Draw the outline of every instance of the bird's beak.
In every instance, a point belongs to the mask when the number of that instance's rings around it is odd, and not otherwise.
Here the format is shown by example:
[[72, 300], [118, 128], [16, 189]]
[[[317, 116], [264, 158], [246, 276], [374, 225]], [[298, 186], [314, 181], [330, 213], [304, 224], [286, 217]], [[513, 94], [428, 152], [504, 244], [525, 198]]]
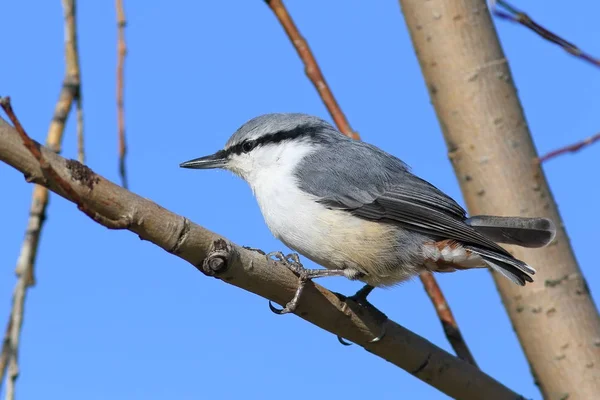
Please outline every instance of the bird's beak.
[[209, 169], [224, 168], [227, 162], [227, 158], [225, 152], [221, 150], [214, 154], [198, 158], [187, 161], [180, 164], [180, 167], [184, 168], [197, 169]]

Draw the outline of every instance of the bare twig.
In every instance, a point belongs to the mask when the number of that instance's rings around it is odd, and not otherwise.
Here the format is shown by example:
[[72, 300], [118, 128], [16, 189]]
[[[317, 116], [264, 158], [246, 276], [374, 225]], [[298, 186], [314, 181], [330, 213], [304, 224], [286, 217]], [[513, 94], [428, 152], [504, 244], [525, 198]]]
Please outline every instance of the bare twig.
[[[529, 15], [519, 10], [504, 0], [490, 0], [490, 8], [494, 15], [500, 18], [520, 24], [528, 28], [543, 38], [561, 47], [570, 54], [594, 65], [600, 68], [600, 59], [592, 56], [584, 52], [574, 44], [564, 39], [538, 24], [537, 22], [533, 21]], [[502, 6], [504, 10], [500, 9]]]
[[[217, 278], [222, 282], [237, 286], [280, 304], [285, 304], [294, 295], [298, 277], [281, 264], [270, 261], [260, 252], [242, 248], [182, 217], [97, 175], [92, 171], [75, 161], [65, 159], [46, 148], [39, 146], [42, 157], [61, 178], [72, 185], [72, 189], [89, 207], [91, 211], [112, 220], [122, 219], [131, 215], [132, 223], [126, 228], [140, 237], [187, 261], [206, 275]], [[377, 343], [369, 343], [373, 336], [380, 333], [381, 326], [373, 316], [351, 301], [343, 301], [336, 295], [316, 283], [312, 283], [306, 287], [296, 313], [300, 317], [336, 335], [346, 338], [362, 346], [370, 352], [396, 365], [451, 397], [466, 400], [477, 400], [485, 393], [486, 400], [518, 399], [522, 398], [475, 367], [457, 358], [390, 320], [386, 321], [386, 336]], [[45, 185], [63, 197], [67, 193], [54, 181], [47, 179], [36, 157], [25, 147], [19, 133], [0, 118], [0, 159], [30, 177], [31, 182]]]
[[577, 152], [583, 148], [592, 144], [597, 141], [600, 141], [600, 132], [594, 135], [583, 140], [570, 145], [565, 146], [555, 150], [549, 152], [538, 159], [540, 163], [542, 163], [560, 155]]
[[117, 87], [116, 91], [117, 105], [118, 127], [119, 157], [119, 172], [123, 187], [128, 188], [128, 184], [126, 170], [126, 156], [127, 150], [125, 136], [124, 95], [124, 67], [125, 57], [127, 53], [127, 49], [125, 39], [125, 34], [126, 20], [123, 5], [123, 0], [116, 0], [118, 38], [117, 51]]
[[476, 362], [469, 349], [462, 335], [452, 312], [437, 282], [431, 273], [425, 272], [420, 275], [421, 280], [428, 295], [435, 307], [443, 328], [445, 334], [448, 340], [455, 351], [458, 357], [476, 366]]
[[[306, 74], [317, 89], [331, 116], [340, 131], [344, 134], [354, 139], [360, 140], [359, 134], [352, 129], [345, 115], [334, 97], [332, 92], [327, 84], [318, 64], [306, 41], [301, 35], [282, 1], [278, 0], [265, 1], [275, 14], [298, 53], [305, 66]], [[474, 358], [470, 352], [462, 336], [448, 304], [435, 278], [429, 273], [422, 273], [420, 278], [434, 306], [448, 339], [458, 356], [476, 366]]]
[[77, 127], [78, 149], [78, 160], [81, 164], [85, 162], [84, 140], [83, 121], [83, 115], [82, 100], [81, 95], [78, 95], [76, 99], [77, 121]]
[[[7, 361], [0, 364], [0, 388], [4, 380], [8, 364], [12, 365], [7, 385], [7, 400], [14, 396], [14, 385], [16, 381], [18, 372], [17, 364], [18, 344], [27, 289], [35, 284], [34, 268], [40, 236], [45, 218], [49, 196], [49, 192], [44, 186], [35, 185], [33, 192], [32, 199], [25, 236], [15, 270], [18, 280], [14, 290], [13, 300], [9, 323], [9, 334], [3, 342], [2, 355], [2, 360], [7, 356]], [[63, 135], [66, 121], [74, 101], [78, 100], [78, 141], [82, 150], [83, 130], [80, 90], [80, 72], [76, 36], [75, 0], [63, 0], [64, 16], [65, 48], [66, 69], [62, 87], [47, 134], [46, 145], [56, 152], [60, 152]], [[80, 151], [80, 158], [84, 154]]]
[[[13, 320], [12, 315], [10, 315], [8, 321], [5, 333], [2, 344], [2, 349], [0, 355], [0, 368], [1, 376], [4, 376], [10, 357], [11, 346], [10, 345], [10, 336], [12, 329], [12, 322]], [[0, 381], [1, 386], [2, 381]]]
[[300, 34], [288, 12], [281, 0], [264, 0], [275, 14], [298, 53], [305, 66], [305, 72], [308, 77], [315, 87], [336, 124], [341, 132], [354, 139], [358, 139], [358, 134], [353, 132], [345, 116], [342, 112], [321, 71], [306, 41]]
[[77, 130], [78, 152], [78, 159], [82, 164], [85, 160], [84, 145], [83, 110], [82, 105], [81, 74], [79, 63], [76, 28], [76, 2], [73, 0], [62, 0], [63, 10], [65, 22], [65, 47], [66, 73], [69, 80], [69, 84], [73, 86], [72, 91], [76, 102], [77, 116]]

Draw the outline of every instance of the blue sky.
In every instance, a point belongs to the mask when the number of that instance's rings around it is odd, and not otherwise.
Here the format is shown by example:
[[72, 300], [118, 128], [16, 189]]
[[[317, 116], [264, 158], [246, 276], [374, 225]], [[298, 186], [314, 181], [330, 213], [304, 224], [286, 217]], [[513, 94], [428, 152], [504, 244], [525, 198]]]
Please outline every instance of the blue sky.
[[[269, 312], [266, 300], [198, 273], [193, 267], [128, 232], [113, 232], [93, 223], [68, 202], [52, 196], [37, 263], [37, 282], [27, 299], [17, 392], [19, 398], [114, 399], [280, 398], [332, 397], [348, 399], [448, 398], [441, 393], [359, 347], [339, 346], [334, 336], [291, 316], [277, 316]], [[130, 189], [240, 244], [271, 251], [285, 249], [267, 230], [249, 187], [236, 177], [221, 171], [192, 172], [178, 168], [180, 162], [215, 151], [247, 119], [266, 112], [304, 112], [330, 119], [277, 20], [262, 1], [125, 1], [127, 15], [126, 116]], [[464, 204], [397, 2], [319, 1], [287, 1], [289, 10], [314, 52], [351, 125], [368, 141], [402, 158], [419, 174]], [[600, 72], [515, 24], [496, 22], [538, 150], [542, 153], [596, 133]], [[1, 95], [8, 95], [30, 135], [43, 142], [64, 73], [62, 8], [59, 1], [35, 3], [7, 1], [3, 6], [3, 61], [0, 65]], [[488, 271], [470, 271], [437, 277], [482, 370], [529, 398], [541, 399]], [[109, 179], [118, 180], [115, 97], [116, 35], [113, 2], [86, 1], [79, 4], [79, 29], [88, 165]], [[595, 184], [600, 149], [600, 145], [548, 162], [544, 167], [581, 266], [593, 293], [600, 291], [600, 273], [596, 266], [599, 185]], [[0, 201], [0, 327], [8, 317], [16, 262], [28, 214], [32, 186], [7, 165], [0, 165], [0, 181], [5, 192]], [[393, 289], [373, 292], [371, 300], [393, 319], [445, 349], [451, 350], [418, 279]], [[534, 18], [590, 52], [600, 55], [598, 15], [600, 3], [587, 2], [584, 9], [549, 3], [520, 3]], [[320, 282], [331, 289], [350, 294], [360, 285], [334, 277]], [[70, 118], [62, 155], [76, 157], [75, 123]]]

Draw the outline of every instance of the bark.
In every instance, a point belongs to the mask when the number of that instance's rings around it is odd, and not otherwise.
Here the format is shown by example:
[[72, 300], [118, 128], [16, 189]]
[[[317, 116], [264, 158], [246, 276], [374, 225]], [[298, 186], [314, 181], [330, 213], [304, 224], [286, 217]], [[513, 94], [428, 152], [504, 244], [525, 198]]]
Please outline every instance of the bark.
[[[70, 201], [74, 197], [84, 202], [89, 214], [100, 216], [99, 221], [130, 220], [127, 229], [173, 254], [187, 261], [204, 273], [254, 293], [283, 305], [291, 299], [297, 285], [297, 277], [284, 266], [267, 260], [263, 252], [242, 248], [178, 215], [107, 180], [76, 161], [63, 158], [47, 148], [41, 147], [42, 158], [48, 165], [45, 171], [54, 170], [61, 180], [70, 183], [70, 197], [50, 174], [44, 175], [40, 163], [24, 145], [16, 130], [0, 119], [0, 159], [23, 173], [28, 181], [43, 185]], [[381, 326], [367, 313], [351, 301], [344, 302], [340, 297], [317, 284], [308, 283], [296, 313], [300, 317], [332, 333], [351, 340], [372, 353], [392, 363], [454, 398], [479, 400], [482, 393], [486, 393], [486, 399], [518, 399], [523, 398], [466, 362], [457, 358], [390, 320], [385, 323], [386, 336], [376, 344], [367, 342], [381, 333]], [[207, 188], [205, 196], [220, 195], [219, 191]]]
[[600, 320], [584, 278], [576, 261], [553, 198], [540, 165], [506, 59], [501, 47], [484, 0], [400, 0], [401, 5], [433, 104], [449, 149], [449, 154], [469, 210], [471, 214], [515, 215], [549, 217], [556, 223], [558, 231], [555, 241], [544, 250], [508, 247], [513, 254], [536, 268], [535, 283], [520, 288], [494, 273], [494, 279], [512, 323], [531, 366], [536, 381], [546, 399], [595, 399], [600, 391]]

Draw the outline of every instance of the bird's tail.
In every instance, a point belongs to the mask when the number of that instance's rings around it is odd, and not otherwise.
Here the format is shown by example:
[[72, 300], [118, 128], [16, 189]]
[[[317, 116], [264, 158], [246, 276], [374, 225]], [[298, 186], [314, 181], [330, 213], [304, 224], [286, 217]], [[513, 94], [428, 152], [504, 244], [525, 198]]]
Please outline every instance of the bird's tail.
[[506, 217], [480, 215], [468, 218], [465, 222], [479, 232], [495, 242], [499, 243], [510, 244], [532, 248], [543, 247], [549, 244], [554, 238], [556, 234], [556, 229], [553, 222], [546, 218]]
[[464, 248], [474, 253], [479, 255], [489, 267], [501, 274], [515, 283], [519, 285], [524, 286], [526, 282], [533, 282], [531, 275], [534, 275], [536, 271], [531, 267], [525, 263], [511, 256], [492, 250], [485, 249], [480, 247], [468, 245]]

